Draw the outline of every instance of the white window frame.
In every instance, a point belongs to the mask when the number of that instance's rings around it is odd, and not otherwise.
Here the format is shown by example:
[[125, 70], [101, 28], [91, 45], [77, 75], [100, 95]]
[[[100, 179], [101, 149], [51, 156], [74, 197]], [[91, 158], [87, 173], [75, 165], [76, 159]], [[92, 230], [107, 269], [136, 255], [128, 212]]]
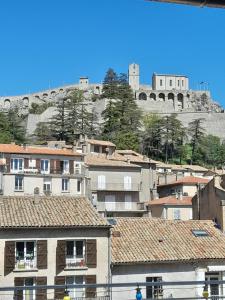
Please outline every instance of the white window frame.
[[[24, 159], [22, 158], [12, 158], [11, 161], [11, 172], [16, 173], [23, 172], [24, 168]], [[17, 161], [17, 168], [15, 168], [16, 164]]]
[[[51, 178], [44, 178], [43, 181], [43, 191], [46, 192], [51, 192], [52, 190], [52, 182]], [[50, 186], [50, 189], [46, 189], [47, 186]]]
[[98, 189], [104, 190], [106, 187], [106, 176], [104, 175], [98, 175]]
[[[37, 264], [37, 245], [36, 241], [32, 240], [27, 240], [25, 241], [16, 241], [15, 244], [15, 268], [17, 269], [21, 269], [20, 264], [24, 265], [24, 269], [23, 267], [22, 270], [27, 270], [36, 268]], [[18, 255], [17, 248], [17, 243], [24, 243], [24, 249], [23, 254], [24, 252], [24, 258], [21, 260], [17, 259]], [[27, 244], [28, 242], [34, 244], [33, 257], [32, 261], [28, 256], [27, 251]]]
[[[50, 174], [50, 160], [48, 159], [41, 159], [40, 164], [41, 170], [41, 174]], [[43, 167], [45, 168], [42, 168]]]
[[174, 208], [173, 211], [173, 219], [176, 220], [181, 220], [181, 209], [177, 208]]
[[[71, 299], [73, 299], [80, 298], [78, 299], [85, 297], [85, 288], [75, 289], [77, 288], [69, 288], [69, 297], [70, 295]], [[79, 282], [77, 283], [76, 281], [76, 277], [81, 277], [83, 278], [82, 283], [83, 284], [85, 284], [85, 276], [83, 275], [73, 275], [71, 276], [66, 276], [65, 281], [66, 281], [65, 284], [67, 285], [72, 284], [76, 285], [75, 284], [80, 284]], [[73, 278], [73, 282], [69, 282], [68, 278]], [[79, 294], [82, 293], [82, 295]]]
[[115, 211], [116, 209], [116, 202], [115, 195], [105, 195], [105, 210], [110, 211]]
[[[78, 239], [76, 240], [66, 240], [66, 242], [73, 242], [73, 254], [71, 255], [67, 255], [67, 247], [66, 250], [66, 264], [67, 268], [71, 268], [70, 265], [77, 264], [78, 264], [77, 267], [79, 267], [79, 265], [83, 260], [83, 264], [82, 266], [84, 267], [86, 263], [86, 241], [82, 239]], [[76, 243], [78, 242], [82, 242], [83, 244], [83, 252], [81, 257], [77, 257], [76, 254]]]
[[132, 186], [132, 180], [131, 176], [124, 176], [124, 190], [131, 190]]
[[[16, 175], [15, 178], [14, 192], [15, 191], [23, 191], [24, 189], [24, 177], [20, 175]], [[21, 180], [22, 180], [22, 186], [18, 185], [16, 185], [16, 182], [17, 178]]]
[[[23, 292], [23, 300], [30, 299], [35, 300], [36, 298], [36, 291], [34, 290], [28, 290], [24, 289]], [[30, 285], [26, 285], [26, 280], [30, 279], [32, 278], [33, 282], [33, 283], [32, 287], [33, 286], [37, 285], [35, 283], [35, 278], [32, 277], [28, 277], [26, 278], [25, 276], [24, 281], [24, 287], [28, 286], [32, 286]], [[26, 295], [29, 294], [31, 295]]]
[[77, 174], [81, 174], [81, 163], [79, 162], [74, 161], [74, 173]]
[[69, 164], [69, 160], [63, 160], [63, 174], [69, 174], [70, 170]]
[[[69, 185], [70, 183], [69, 178], [62, 178], [62, 192], [69, 192]], [[67, 182], [67, 189], [65, 189], [65, 179]]]

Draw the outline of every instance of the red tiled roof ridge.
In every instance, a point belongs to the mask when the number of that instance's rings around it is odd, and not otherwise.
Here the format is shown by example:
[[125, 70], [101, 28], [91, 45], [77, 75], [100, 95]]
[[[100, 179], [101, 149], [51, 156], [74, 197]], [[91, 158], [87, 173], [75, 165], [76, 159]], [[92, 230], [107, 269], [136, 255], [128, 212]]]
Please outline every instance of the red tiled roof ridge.
[[180, 184], [191, 183], [189, 184], [194, 183], [192, 184], [201, 183], [205, 183], [207, 184], [210, 180], [210, 179], [194, 176], [184, 176], [184, 177], [175, 181], [170, 183], [164, 184], [159, 185], [159, 186], [172, 185]]

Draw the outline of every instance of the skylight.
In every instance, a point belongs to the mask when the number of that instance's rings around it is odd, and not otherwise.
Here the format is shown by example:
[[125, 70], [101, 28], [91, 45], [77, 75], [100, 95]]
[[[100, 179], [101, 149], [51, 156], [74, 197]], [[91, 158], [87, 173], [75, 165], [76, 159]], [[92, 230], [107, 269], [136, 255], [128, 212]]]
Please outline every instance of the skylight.
[[209, 236], [208, 232], [204, 230], [192, 230], [192, 234], [193, 232], [194, 236], [199, 237], [205, 237]]

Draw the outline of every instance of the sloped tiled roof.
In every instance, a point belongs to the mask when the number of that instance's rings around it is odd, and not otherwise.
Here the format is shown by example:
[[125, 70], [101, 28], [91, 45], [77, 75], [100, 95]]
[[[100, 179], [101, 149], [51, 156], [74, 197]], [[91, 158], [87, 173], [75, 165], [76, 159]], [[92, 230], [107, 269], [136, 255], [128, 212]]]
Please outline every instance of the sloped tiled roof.
[[[225, 235], [219, 230], [215, 228], [212, 221], [195, 220], [185, 221], [173, 221], [160, 219], [140, 218], [116, 218], [117, 223], [112, 232], [112, 264], [125, 264], [146, 263], [182, 261], [196, 261], [208, 259], [225, 259]], [[192, 230], [204, 230], [210, 235], [206, 237], [196, 237], [192, 232]]]
[[17, 196], [13, 197], [3, 197], [0, 198], [0, 228], [14, 228], [33, 227], [37, 228], [60, 227], [101, 227], [108, 226], [104, 218], [101, 218], [90, 202], [86, 198], [80, 197], [72, 197], [68, 196], [60, 197], [39, 197], [39, 204], [34, 204], [34, 197], [22, 197]]
[[4, 153], [23, 154], [27, 154], [54, 155], [76, 156], [83, 156], [83, 154], [69, 150], [65, 149], [56, 149], [45, 147], [41, 147], [25, 146], [25, 147], [13, 144], [0, 144], [0, 153]]
[[166, 184], [159, 185], [159, 187], [162, 186], [180, 185], [191, 184], [207, 184], [210, 180], [210, 179], [198, 177], [190, 176], [186, 176], [182, 178], [174, 182], [173, 182]]
[[113, 156], [114, 159], [119, 160], [128, 161], [128, 160], [135, 163], [151, 163], [149, 162], [155, 163], [151, 161], [150, 161], [148, 157], [143, 156], [143, 155], [132, 150], [116, 150], [114, 155]]
[[192, 205], [192, 197], [184, 196], [183, 195], [182, 199], [177, 199], [175, 195], [170, 195], [170, 196], [159, 198], [160, 199], [151, 200], [147, 202], [147, 205], [151, 206], [158, 205], [175, 205], [179, 206], [186, 205]]
[[104, 155], [96, 155], [88, 154], [85, 158], [85, 163], [90, 166], [103, 166], [120, 167], [136, 168], [140, 168], [140, 166], [130, 163], [126, 162], [122, 160], [117, 160], [112, 157], [113, 158], [106, 158], [106, 156]]
[[110, 146], [116, 147], [116, 145], [109, 141], [97, 140], [91, 139], [87, 139], [87, 142], [94, 145]]
[[182, 171], [188, 170], [193, 171], [203, 172], [207, 172], [208, 170], [207, 168], [197, 165], [187, 165], [171, 164], [167, 163], [169, 164], [167, 164], [163, 162], [159, 161], [156, 161], [157, 167], [160, 168], [160, 167], [162, 168], [166, 168], [179, 171], [179, 170]]

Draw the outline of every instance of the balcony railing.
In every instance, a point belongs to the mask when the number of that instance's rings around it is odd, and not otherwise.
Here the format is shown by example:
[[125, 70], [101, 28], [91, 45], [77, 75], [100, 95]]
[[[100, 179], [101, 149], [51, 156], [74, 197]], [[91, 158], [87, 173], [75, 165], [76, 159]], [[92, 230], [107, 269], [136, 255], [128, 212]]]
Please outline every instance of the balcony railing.
[[36, 257], [32, 254], [24, 256], [17, 256], [16, 258], [15, 269], [22, 270], [26, 270], [35, 269], [37, 266], [36, 261]]
[[66, 256], [66, 268], [82, 268], [86, 267], [86, 265], [85, 258], [79, 258], [75, 256], [69, 255], [70, 256]]
[[107, 202], [109, 203], [103, 202], [98, 202], [97, 205], [97, 210], [100, 211], [135, 211], [144, 210], [145, 208], [144, 203], [138, 202]]
[[111, 182], [103, 184], [98, 184], [98, 182], [94, 182], [94, 180], [91, 184], [91, 188], [92, 190], [96, 190], [101, 191], [101, 190], [116, 191], [140, 191], [140, 184], [138, 183], [132, 183], [131, 185], [127, 185], [120, 182], [120, 183]]

